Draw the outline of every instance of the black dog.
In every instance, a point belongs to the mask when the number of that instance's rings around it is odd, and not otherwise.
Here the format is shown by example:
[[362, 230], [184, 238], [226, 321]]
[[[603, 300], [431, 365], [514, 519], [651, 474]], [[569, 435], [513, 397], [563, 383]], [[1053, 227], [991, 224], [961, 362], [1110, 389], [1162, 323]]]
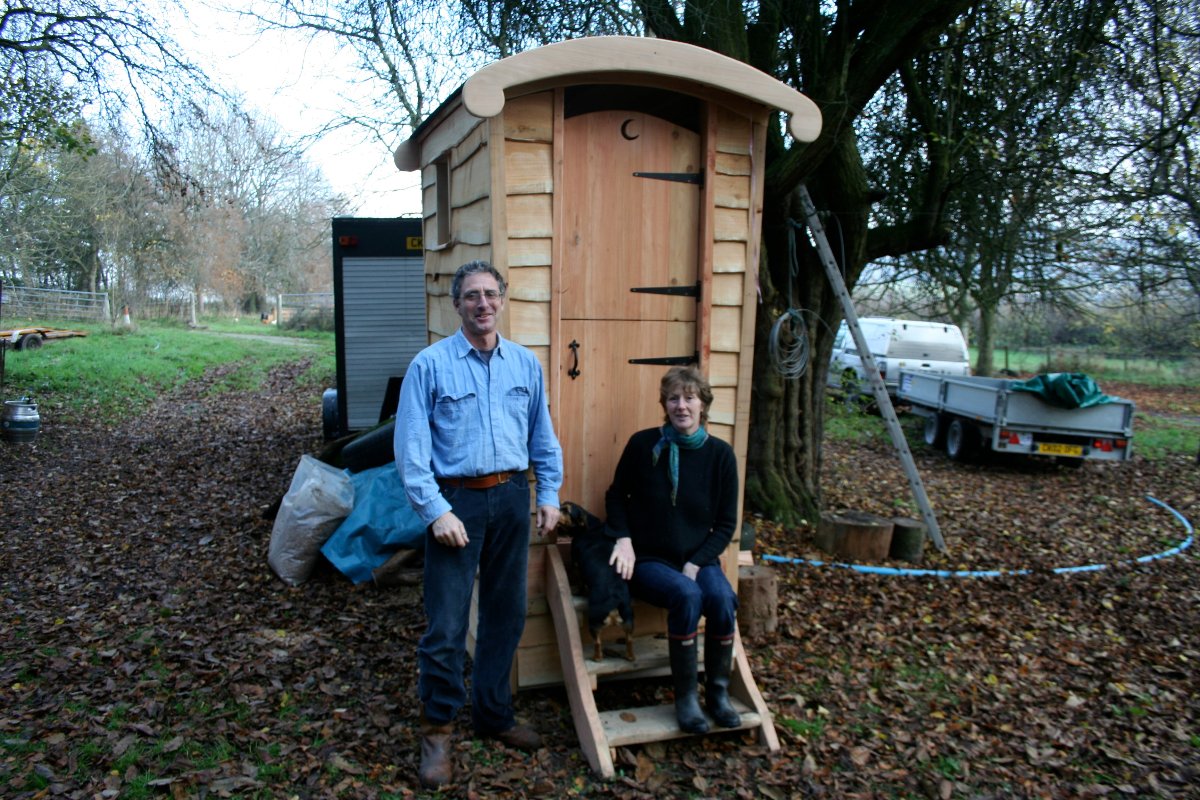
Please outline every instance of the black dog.
[[632, 602], [628, 586], [609, 562], [614, 544], [613, 540], [604, 535], [604, 522], [576, 504], [568, 501], [561, 505], [562, 516], [557, 531], [571, 537], [571, 559], [579, 571], [588, 594], [588, 628], [594, 642], [593, 660], [603, 660], [601, 633], [604, 628], [620, 622], [625, 632], [625, 658], [630, 661], [635, 660], [632, 637], [634, 625]]

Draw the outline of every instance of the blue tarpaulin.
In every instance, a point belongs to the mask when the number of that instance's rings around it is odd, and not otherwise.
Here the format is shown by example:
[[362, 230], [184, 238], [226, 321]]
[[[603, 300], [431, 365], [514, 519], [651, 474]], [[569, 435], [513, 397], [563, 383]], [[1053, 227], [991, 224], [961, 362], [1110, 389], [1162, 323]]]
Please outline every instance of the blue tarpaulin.
[[354, 487], [354, 507], [321, 548], [322, 554], [355, 584], [372, 580], [374, 571], [401, 549], [423, 549], [425, 527], [407, 501], [401, 478], [393, 461], [387, 464], [349, 475]]
[[1050, 404], [1067, 409], [1084, 408], [1111, 402], [1112, 398], [1102, 393], [1097, 383], [1088, 375], [1080, 373], [1051, 373], [1038, 375], [1027, 380], [1014, 382], [1009, 385], [1010, 390], [1034, 393]]

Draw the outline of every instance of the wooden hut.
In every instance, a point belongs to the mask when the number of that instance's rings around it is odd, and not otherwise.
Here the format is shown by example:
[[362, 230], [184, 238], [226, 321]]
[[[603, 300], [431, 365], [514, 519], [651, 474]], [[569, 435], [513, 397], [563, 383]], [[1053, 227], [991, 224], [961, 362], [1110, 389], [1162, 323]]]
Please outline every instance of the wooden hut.
[[[566, 41], [505, 58], [478, 71], [394, 152], [399, 170], [421, 170], [429, 341], [453, 334], [459, 323], [448, 292], [456, 267], [476, 257], [491, 261], [507, 278], [510, 293], [501, 333], [535, 350], [544, 367], [554, 423], [565, 451], [562, 497], [603, 516], [603, 497], [624, 444], [633, 431], [662, 423], [657, 384], [668, 364], [697, 363], [715, 387], [708, 430], [733, 445], [744, 482], [749, 417], [765, 141], [778, 109], [788, 114], [787, 131], [798, 140], [812, 141], [820, 131], [820, 112], [807, 97], [741, 62], [683, 43], [635, 37], [599, 37]], [[626, 740], [606, 728], [577, 684], [594, 686], [598, 670], [566, 661], [581, 632], [559, 619], [556, 604], [565, 603], [561, 553], [552, 543], [534, 542], [530, 560], [530, 614], [514, 672], [517, 688], [565, 682], [570, 689], [581, 743], [598, 772], [613, 774], [608, 751], [616, 742], [666, 738], [668, 731], [632, 733]], [[769, 744], [777, 742], [739, 646], [738, 666], [744, 698]], [[737, 538], [725, 559], [725, 570], [737, 586]], [[639, 629], [651, 630], [658, 623], [639, 614]]]

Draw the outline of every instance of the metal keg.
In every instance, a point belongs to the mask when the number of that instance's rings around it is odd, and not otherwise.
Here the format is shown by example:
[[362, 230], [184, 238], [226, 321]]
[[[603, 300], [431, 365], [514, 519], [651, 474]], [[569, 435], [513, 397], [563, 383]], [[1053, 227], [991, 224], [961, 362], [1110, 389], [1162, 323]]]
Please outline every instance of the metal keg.
[[3, 414], [0, 418], [0, 433], [5, 441], [13, 443], [28, 443], [34, 441], [41, 427], [41, 421], [37, 404], [27, 397], [16, 400], [5, 401]]

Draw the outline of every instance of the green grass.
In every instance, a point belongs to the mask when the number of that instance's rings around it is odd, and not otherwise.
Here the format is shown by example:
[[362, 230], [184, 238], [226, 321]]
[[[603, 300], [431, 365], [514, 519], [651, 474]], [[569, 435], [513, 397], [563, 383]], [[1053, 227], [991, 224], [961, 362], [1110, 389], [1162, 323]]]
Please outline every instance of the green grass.
[[[1103, 386], [1104, 380], [1156, 386], [1193, 385], [1200, 382], [1200, 357], [1164, 359], [1132, 357], [1110, 353], [1094, 348], [1054, 347], [1026, 350], [997, 348], [994, 357], [994, 366], [997, 372], [1006, 368], [1022, 374], [1031, 374], [1055, 372], [1077, 372], [1087, 374]], [[971, 348], [971, 364], [976, 364], [977, 351]]]
[[88, 336], [48, 341], [38, 350], [5, 352], [4, 400], [28, 396], [41, 405], [115, 421], [126, 417], [168, 391], [197, 378], [214, 366], [232, 363], [238, 365], [216, 385], [217, 392], [247, 389], [259, 383], [272, 367], [284, 362], [310, 358], [314, 361], [304, 377], [316, 386], [330, 382], [335, 372], [334, 337], [333, 333], [307, 332], [294, 334], [252, 321], [235, 322], [227, 320], [194, 330], [181, 325], [142, 322], [131, 329], [94, 324], [64, 323], [46, 325], [86, 331]]
[[1200, 424], [1177, 419], [1151, 416], [1137, 412], [1134, 419], [1133, 432], [1133, 444], [1135, 453], [1149, 459], [1160, 459], [1172, 454], [1194, 454], [1200, 451]]
[[778, 722], [796, 736], [809, 740], [819, 738], [824, 733], [825, 721], [820, 718], [802, 720], [785, 716], [778, 718]]
[[861, 410], [854, 410], [846, 406], [838, 395], [826, 391], [826, 400], [824, 426], [824, 438], [833, 441], [849, 441], [864, 442], [876, 439], [880, 441], [890, 442], [890, 437], [880, 416]]
[[[220, 333], [244, 333], [277, 336], [281, 338], [309, 339], [319, 341], [324, 340], [333, 341], [333, 332], [307, 329], [303, 330], [264, 324], [257, 320], [249, 317], [238, 319], [223, 317], [203, 318], [198, 323], [201, 329]], [[175, 327], [186, 328], [180, 323], [164, 323]]]
[[935, 771], [946, 779], [952, 780], [961, 777], [963, 773], [961, 762], [958, 758], [943, 755], [936, 758], [933, 763]]

